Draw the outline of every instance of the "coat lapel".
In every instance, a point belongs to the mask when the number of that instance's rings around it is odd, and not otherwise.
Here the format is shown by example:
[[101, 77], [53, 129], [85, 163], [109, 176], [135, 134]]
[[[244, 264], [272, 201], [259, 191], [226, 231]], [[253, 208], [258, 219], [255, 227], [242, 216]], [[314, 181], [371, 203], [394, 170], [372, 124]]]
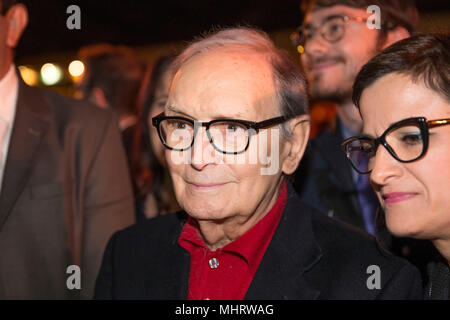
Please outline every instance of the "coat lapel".
[[[190, 256], [188, 252], [178, 245], [178, 240], [184, 225], [186, 213], [180, 212], [176, 214], [178, 222], [175, 229], [168, 230], [168, 236], [171, 238], [166, 247], [162, 249], [158, 261], [150, 260], [147, 261], [148, 265], [145, 269], [145, 275], [149, 282], [146, 286], [147, 290], [146, 297], [150, 299], [163, 299], [186, 300], [188, 297], [188, 290], [190, 263]], [[152, 273], [147, 271], [152, 269]], [[147, 253], [145, 256], [148, 257]]]
[[340, 122], [338, 119], [335, 127], [330, 129], [330, 131], [322, 135], [314, 142], [316, 147], [327, 164], [327, 168], [317, 174], [316, 178], [317, 192], [322, 195], [323, 202], [332, 202], [332, 204], [327, 203], [329, 207], [334, 208], [338, 212], [333, 212], [332, 215], [353, 225], [364, 228], [364, 222], [360, 212], [360, 208], [357, 197], [356, 188], [352, 174], [352, 169], [339, 145], [343, 140], [341, 135]]
[[167, 250], [165, 253], [165, 261], [169, 262], [169, 264], [161, 263], [160, 268], [169, 269], [169, 272], [162, 272], [161, 275], [167, 274], [167, 278], [161, 277], [161, 281], [165, 283], [163, 288], [162, 286], [163, 295], [171, 299], [175, 299], [186, 300], [188, 297], [189, 269], [190, 271], [190, 256], [187, 251], [186, 251], [178, 245], [178, 234], [172, 246], [171, 245], [172, 250]]
[[18, 197], [23, 190], [33, 167], [37, 159], [38, 151], [49, 125], [49, 107], [41, 95], [38, 90], [26, 86], [19, 77], [19, 87], [16, 113], [5, 168], [0, 197], [0, 230], [1, 230]]
[[340, 147], [340, 145], [343, 140], [340, 131], [340, 123], [338, 120], [336, 126], [327, 134], [322, 135], [316, 140], [316, 145], [323, 157], [328, 163], [331, 169], [332, 174], [331, 179], [334, 176], [335, 183], [341, 186], [344, 191], [353, 192], [355, 188], [350, 167], [344, 154]]
[[288, 183], [288, 200], [283, 215], [258, 269], [247, 293], [245, 299], [253, 300], [260, 299], [268, 300], [295, 299], [316, 299], [320, 294], [320, 287], [304, 274], [308, 271], [312, 271], [317, 263], [321, 260], [322, 254], [320, 247], [316, 241], [314, 236], [310, 213], [305, 207], [296, 195], [292, 186]]

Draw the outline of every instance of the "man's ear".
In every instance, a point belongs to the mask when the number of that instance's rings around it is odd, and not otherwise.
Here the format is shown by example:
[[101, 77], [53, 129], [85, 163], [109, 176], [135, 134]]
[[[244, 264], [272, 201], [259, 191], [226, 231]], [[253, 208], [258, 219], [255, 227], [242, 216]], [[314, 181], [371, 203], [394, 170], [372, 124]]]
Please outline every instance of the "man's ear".
[[9, 9], [6, 14], [7, 24], [8, 22], [7, 37], [6, 42], [8, 47], [12, 49], [16, 47], [20, 39], [22, 34], [26, 27], [28, 23], [28, 11], [25, 5], [21, 4], [16, 4]]
[[385, 40], [381, 47], [381, 51], [398, 41], [402, 40], [411, 36], [407, 29], [401, 26], [398, 26], [393, 29], [387, 32], [387, 35]]
[[291, 138], [285, 143], [285, 148], [283, 154], [285, 155], [283, 159], [282, 167], [281, 167], [284, 174], [289, 175], [295, 172], [301, 159], [303, 156], [306, 146], [308, 142], [310, 131], [310, 119], [309, 115], [302, 115], [294, 118], [289, 121], [290, 126], [292, 134]]

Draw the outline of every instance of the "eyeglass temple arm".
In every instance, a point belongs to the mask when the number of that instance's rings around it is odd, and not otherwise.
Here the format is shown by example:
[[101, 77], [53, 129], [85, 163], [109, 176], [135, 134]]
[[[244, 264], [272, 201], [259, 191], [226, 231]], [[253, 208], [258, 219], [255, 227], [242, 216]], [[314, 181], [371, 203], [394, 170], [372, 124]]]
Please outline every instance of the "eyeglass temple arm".
[[165, 115], [164, 111], [154, 117], [152, 119], [152, 123], [155, 127], [158, 123], [159, 118], [163, 117]]
[[287, 120], [287, 118], [283, 116], [282, 116], [266, 120], [261, 122], [255, 123], [253, 126], [254, 129], [258, 130], [264, 128], [269, 127], [273, 125], [279, 124]]
[[450, 124], [450, 119], [442, 119], [438, 120], [435, 120], [427, 121], [428, 127], [431, 128], [446, 125]]

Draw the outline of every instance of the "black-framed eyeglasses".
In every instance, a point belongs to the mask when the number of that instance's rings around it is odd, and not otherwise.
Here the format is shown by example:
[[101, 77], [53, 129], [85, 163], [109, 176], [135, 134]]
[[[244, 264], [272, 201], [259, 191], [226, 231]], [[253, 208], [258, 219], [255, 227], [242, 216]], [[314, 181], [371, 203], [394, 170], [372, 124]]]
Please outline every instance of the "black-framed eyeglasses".
[[404, 163], [413, 162], [423, 157], [427, 150], [429, 143], [429, 129], [432, 128], [450, 124], [450, 119], [427, 120], [425, 117], [415, 117], [402, 120], [393, 124], [378, 138], [374, 139], [367, 136], [362, 136], [352, 137], [344, 141], [341, 146], [352, 166], [356, 171], [362, 174], [368, 174], [373, 170], [375, 155], [380, 144], [397, 160]]
[[226, 154], [239, 154], [245, 152], [249, 145], [251, 136], [259, 132], [260, 129], [267, 128], [271, 126], [280, 124], [290, 119], [283, 116], [273, 118], [258, 122], [253, 122], [244, 120], [230, 119], [218, 119], [207, 122], [201, 122], [186, 118], [177, 116], [165, 116], [164, 112], [152, 118], [152, 124], [157, 130], [161, 141], [166, 148], [177, 151], [186, 151], [192, 147], [199, 127], [205, 127], [209, 141], [217, 151]]
[[367, 21], [367, 18], [357, 17], [351, 17], [344, 15], [332, 15], [326, 18], [325, 18], [320, 27], [316, 28], [309, 25], [303, 26], [299, 26], [290, 36], [291, 43], [296, 47], [300, 46], [304, 47], [307, 41], [312, 39], [315, 35], [318, 30], [322, 38], [332, 43], [337, 42], [343, 38], [345, 34], [346, 28], [346, 24], [351, 21], [363, 23]]

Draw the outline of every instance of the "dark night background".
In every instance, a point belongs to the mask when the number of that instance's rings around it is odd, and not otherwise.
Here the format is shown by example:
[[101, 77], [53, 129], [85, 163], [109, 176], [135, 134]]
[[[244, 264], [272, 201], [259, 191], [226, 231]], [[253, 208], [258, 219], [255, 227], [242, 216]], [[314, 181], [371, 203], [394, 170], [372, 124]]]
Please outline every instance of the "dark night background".
[[[299, 9], [300, 0], [248, 0], [244, 1], [228, 0], [168, 0], [164, 1], [156, 0], [36, 0], [24, 0], [30, 12], [30, 22], [17, 50], [18, 59], [33, 56], [44, 56], [48, 53], [65, 52], [75, 51], [83, 45], [98, 42], [106, 42], [142, 46], [160, 43], [187, 41], [214, 26], [232, 26], [238, 24], [249, 24], [269, 32], [284, 29], [293, 29], [300, 24], [301, 16]], [[419, 0], [417, 3], [422, 14], [450, 12], [450, 0]], [[81, 9], [81, 30], [67, 30], [66, 21], [69, 16], [66, 12], [67, 7], [72, 4], [77, 4]]]

